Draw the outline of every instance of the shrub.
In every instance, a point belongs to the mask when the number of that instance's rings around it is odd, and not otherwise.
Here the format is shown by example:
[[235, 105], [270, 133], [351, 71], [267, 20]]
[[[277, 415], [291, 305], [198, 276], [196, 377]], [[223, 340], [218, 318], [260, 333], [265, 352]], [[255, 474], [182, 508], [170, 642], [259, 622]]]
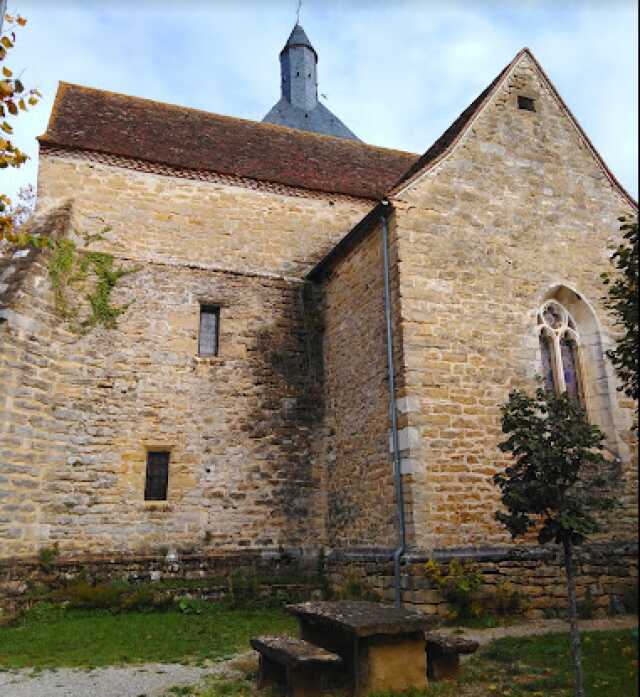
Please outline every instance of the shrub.
[[52, 564], [59, 555], [59, 546], [57, 542], [51, 547], [45, 547], [40, 549], [38, 555], [38, 560], [41, 568], [45, 571], [50, 571]]
[[362, 576], [358, 574], [356, 570], [349, 567], [345, 573], [344, 581], [336, 587], [332, 594], [335, 599], [342, 600], [364, 600], [372, 602], [381, 602], [381, 595], [377, 592], [368, 587]]
[[228, 589], [228, 603], [233, 607], [246, 606], [259, 601], [260, 595], [260, 583], [255, 573], [248, 573], [247, 571], [237, 570], [232, 573], [227, 579]]
[[78, 581], [51, 594], [55, 600], [66, 602], [70, 608], [85, 609], [99, 609], [115, 611], [167, 610], [172, 604], [172, 599], [170, 595], [147, 587], [133, 588], [123, 584], [101, 584], [91, 585], [85, 581]]
[[448, 565], [447, 572], [443, 573], [440, 565], [432, 559], [425, 564], [426, 577], [435, 584], [451, 607], [451, 614], [452, 618], [466, 619], [481, 616], [482, 608], [478, 598], [478, 592], [482, 583], [482, 576], [477, 566], [453, 558]]
[[85, 581], [79, 581], [52, 593], [53, 597], [61, 601], [66, 601], [71, 608], [94, 609], [103, 609], [120, 608], [123, 590], [114, 586], [100, 585], [93, 586]]
[[528, 602], [518, 590], [514, 590], [512, 584], [507, 581], [497, 585], [494, 590], [486, 595], [484, 603], [485, 607], [500, 616], [515, 616], [523, 614], [528, 606]]
[[592, 619], [594, 615], [594, 608], [595, 610], [594, 600], [590, 589], [588, 587], [585, 592], [584, 596], [582, 600], [578, 602], [577, 607], [578, 617], [582, 619]]
[[622, 601], [625, 609], [628, 613], [637, 614], [638, 612], [638, 586], [637, 582], [634, 586], [625, 588], [622, 595]]

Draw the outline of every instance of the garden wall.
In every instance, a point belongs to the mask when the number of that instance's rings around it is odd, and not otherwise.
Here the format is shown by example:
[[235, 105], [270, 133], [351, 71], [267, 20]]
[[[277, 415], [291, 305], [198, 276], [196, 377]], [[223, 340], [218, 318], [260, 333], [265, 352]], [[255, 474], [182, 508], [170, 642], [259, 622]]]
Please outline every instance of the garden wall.
[[[437, 614], [445, 618], [450, 609], [439, 591], [425, 573], [425, 563], [431, 558], [445, 568], [453, 558], [476, 565], [481, 573], [483, 584], [479, 594], [492, 596], [509, 582], [512, 590], [518, 592], [525, 602], [525, 615], [531, 618], [561, 617], [567, 605], [565, 578], [560, 549], [550, 546], [545, 548], [535, 547], [500, 547], [481, 549], [453, 549], [435, 552], [429, 557], [422, 554], [410, 554], [405, 557], [402, 576], [403, 602], [428, 614]], [[600, 616], [623, 611], [623, 600], [637, 594], [638, 572], [638, 546], [636, 542], [617, 542], [587, 545], [576, 551], [578, 601], [584, 602], [588, 590], [592, 601], [594, 616]], [[327, 556], [326, 571], [330, 587], [359, 589], [364, 594], [392, 603], [394, 597], [393, 576], [393, 563], [388, 552], [373, 552], [368, 550], [358, 553], [345, 553], [335, 552]], [[628, 601], [627, 613], [633, 611], [632, 603]]]

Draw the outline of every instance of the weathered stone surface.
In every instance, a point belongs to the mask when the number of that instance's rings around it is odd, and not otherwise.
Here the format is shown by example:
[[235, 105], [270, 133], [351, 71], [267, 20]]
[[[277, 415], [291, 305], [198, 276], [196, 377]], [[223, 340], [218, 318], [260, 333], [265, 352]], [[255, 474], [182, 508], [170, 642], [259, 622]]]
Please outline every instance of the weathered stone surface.
[[[391, 551], [397, 544], [397, 516], [389, 438], [389, 402], [380, 228], [376, 228], [334, 261], [330, 274], [314, 287], [303, 277], [371, 209], [371, 201], [244, 181], [202, 180], [172, 171], [94, 153], [46, 150], [40, 161], [39, 205], [55, 207], [71, 198], [68, 224], [89, 234], [110, 226], [94, 249], [113, 253], [118, 263], [141, 268], [118, 283], [113, 300], [130, 306], [114, 330], [99, 328], [83, 338], [72, 335], [54, 312], [45, 254], [19, 250], [1, 260], [0, 362], [0, 557], [25, 560], [56, 544], [62, 559], [92, 559], [98, 550], [143, 564], [166, 547], [187, 554], [277, 553], [279, 547], [329, 548], [328, 576], [346, 586], [355, 569], [358, 583], [392, 599]], [[589, 416], [604, 430], [611, 456], [606, 475], [620, 503], [600, 540], [637, 540], [637, 460], [632, 430], [633, 406], [621, 393], [604, 354], [617, 335], [602, 304], [601, 274], [620, 239], [618, 216], [634, 209], [613, 187], [526, 53], [506, 82], [482, 110], [452, 152], [392, 198], [389, 223], [396, 396], [409, 547], [402, 579], [405, 600], [441, 617], [448, 610], [420, 571], [421, 557], [478, 559], [488, 588], [508, 580], [531, 599], [531, 613], [556, 612], [563, 605], [561, 568], [556, 552], [516, 548], [494, 518], [499, 498], [492, 476], [507, 464], [495, 446], [502, 438], [499, 407], [513, 387], [533, 388], [541, 367], [535, 312], [550, 296], [572, 306], [581, 337], [585, 395]], [[637, 580], [637, 551], [623, 546], [586, 552], [580, 560], [580, 593], [591, 587], [599, 606]], [[171, 452], [168, 501], [143, 501], [146, 451], [159, 448]], [[208, 359], [197, 356], [199, 303], [220, 305], [220, 353]], [[535, 113], [516, 108], [519, 93], [535, 98]]]
[[478, 650], [479, 644], [477, 641], [463, 638], [463, 637], [439, 634], [435, 632], [425, 632], [425, 640], [427, 644], [427, 652], [431, 644], [437, 646], [441, 651], [450, 653], [463, 654], [471, 654]]
[[288, 605], [286, 609], [301, 621], [342, 630], [359, 637], [364, 637], [380, 635], [408, 634], [422, 630], [432, 624], [432, 620], [421, 613], [414, 610], [364, 601], [310, 601], [300, 604]]
[[274, 661], [284, 665], [293, 666], [305, 664], [338, 664], [342, 662], [341, 657], [309, 642], [303, 640], [285, 636], [261, 636], [250, 640], [251, 647]]

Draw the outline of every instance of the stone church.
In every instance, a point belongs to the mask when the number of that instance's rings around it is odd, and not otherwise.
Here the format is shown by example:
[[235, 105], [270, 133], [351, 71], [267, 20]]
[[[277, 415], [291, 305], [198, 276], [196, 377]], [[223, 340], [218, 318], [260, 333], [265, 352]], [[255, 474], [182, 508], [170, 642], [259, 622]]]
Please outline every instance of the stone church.
[[160, 568], [167, 552], [201, 575], [225, 565], [263, 564], [323, 554], [336, 578], [348, 567], [385, 595], [394, 561], [402, 566], [404, 600], [429, 609], [434, 595], [419, 578], [424, 559], [473, 558], [491, 583], [508, 578], [534, 596], [538, 613], [553, 606], [550, 590], [560, 579], [555, 549], [513, 543], [493, 517], [500, 498], [491, 478], [507, 462], [496, 446], [502, 438], [499, 407], [514, 387], [534, 389], [539, 375], [551, 389], [571, 391], [606, 436], [613, 486], [621, 503], [607, 534], [583, 550], [582, 572], [600, 606], [637, 575], [637, 470], [632, 430], [634, 405], [620, 392], [606, 354], [617, 334], [604, 308], [601, 275], [620, 239], [618, 216], [637, 214], [637, 205], [607, 167], [530, 50], [522, 49], [422, 155], [365, 144], [318, 100], [317, 53], [298, 24], [280, 54], [281, 98], [260, 123], [61, 82], [46, 132], [40, 141], [36, 231], [84, 245], [88, 235], [101, 234], [89, 248], [112, 255], [117, 265], [132, 270], [115, 284], [111, 301], [125, 309], [115, 324], [79, 334], [57, 313], [46, 250], [18, 249], [0, 259], [0, 564], [4, 579], [20, 577], [43, 549], [55, 549], [59, 566], [87, 563], [112, 569]]

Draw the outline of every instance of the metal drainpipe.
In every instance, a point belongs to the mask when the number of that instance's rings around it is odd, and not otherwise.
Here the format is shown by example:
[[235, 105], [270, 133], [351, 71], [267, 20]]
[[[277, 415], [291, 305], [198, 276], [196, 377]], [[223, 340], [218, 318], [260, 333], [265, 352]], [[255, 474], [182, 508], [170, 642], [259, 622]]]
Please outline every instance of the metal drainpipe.
[[[391, 312], [389, 269], [388, 230], [386, 215], [381, 214], [384, 275], [384, 302], [386, 326], [389, 395], [389, 409], [391, 420], [395, 486], [398, 522], [399, 528], [399, 547], [393, 552], [394, 569], [395, 603], [398, 607], [402, 606], [402, 596], [400, 574], [400, 560], [406, 549], [406, 530], [404, 504], [397, 419], [395, 389], [395, 375], [393, 357], [393, 332]], [[388, 201], [382, 201], [383, 206], [389, 206]]]

